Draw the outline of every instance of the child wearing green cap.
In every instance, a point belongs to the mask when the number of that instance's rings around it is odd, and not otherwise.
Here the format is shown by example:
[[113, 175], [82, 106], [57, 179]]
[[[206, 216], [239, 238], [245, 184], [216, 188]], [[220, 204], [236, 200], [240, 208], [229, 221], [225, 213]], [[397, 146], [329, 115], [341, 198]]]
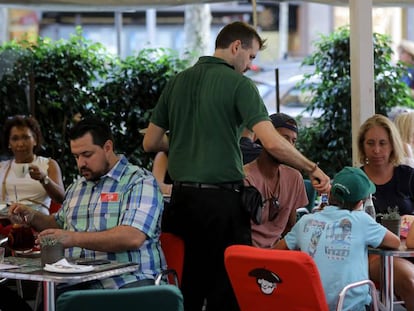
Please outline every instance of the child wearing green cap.
[[[308, 253], [314, 260], [318, 267], [330, 310], [336, 309], [339, 292], [347, 285], [354, 282], [368, 279], [368, 246], [376, 247], [397, 248], [400, 244], [399, 238], [378, 223], [362, 210], [363, 203], [368, 196], [375, 192], [375, 186], [360, 168], [346, 167], [335, 175], [330, 192], [329, 205], [320, 212], [303, 216], [283, 239], [276, 244], [275, 248], [280, 249], [302, 250]], [[345, 302], [345, 310], [365, 310], [365, 306], [370, 304], [370, 298], [367, 287], [358, 287], [350, 291]]]

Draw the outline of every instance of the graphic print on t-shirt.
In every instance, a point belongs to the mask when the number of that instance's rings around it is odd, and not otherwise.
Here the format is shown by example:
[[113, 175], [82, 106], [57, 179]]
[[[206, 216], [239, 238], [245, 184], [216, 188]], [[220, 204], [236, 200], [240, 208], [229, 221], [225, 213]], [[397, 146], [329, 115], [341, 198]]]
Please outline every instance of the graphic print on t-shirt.
[[326, 230], [326, 238], [325, 253], [329, 259], [334, 260], [343, 260], [349, 256], [350, 247], [351, 243], [351, 237], [352, 225], [349, 219], [345, 218], [327, 225]]
[[312, 258], [316, 252], [319, 241], [324, 229], [326, 222], [322, 222], [317, 220], [310, 220], [305, 224], [304, 229], [304, 233], [309, 232], [311, 232], [311, 236], [310, 243], [307, 250], [308, 253]]
[[346, 218], [329, 223], [317, 220], [309, 220], [304, 227], [304, 233], [310, 233], [311, 236], [307, 251], [310, 256], [314, 257], [315, 254], [322, 235], [325, 234], [324, 245], [324, 251], [328, 258], [332, 260], [342, 260], [349, 256], [351, 237], [352, 225], [350, 220]]

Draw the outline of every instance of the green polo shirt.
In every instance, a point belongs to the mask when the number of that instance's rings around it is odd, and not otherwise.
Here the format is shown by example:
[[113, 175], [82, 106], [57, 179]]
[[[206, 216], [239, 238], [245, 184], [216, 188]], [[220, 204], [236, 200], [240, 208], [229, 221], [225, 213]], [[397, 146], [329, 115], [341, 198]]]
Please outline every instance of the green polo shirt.
[[250, 129], [258, 122], [269, 119], [267, 111], [255, 85], [250, 79], [237, 72], [221, 58], [204, 56], [194, 66], [180, 73], [167, 84], [153, 112], [151, 122], [158, 126], [170, 131], [170, 143], [168, 169], [173, 180], [178, 181], [214, 183], [238, 181], [243, 179], [242, 158], [239, 146], [239, 139], [243, 123]]

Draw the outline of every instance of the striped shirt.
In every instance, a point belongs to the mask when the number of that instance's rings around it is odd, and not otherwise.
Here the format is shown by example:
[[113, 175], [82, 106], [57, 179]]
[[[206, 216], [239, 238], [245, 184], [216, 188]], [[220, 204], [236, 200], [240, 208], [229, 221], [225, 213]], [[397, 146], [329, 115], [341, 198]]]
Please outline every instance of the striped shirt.
[[120, 225], [132, 226], [146, 234], [147, 238], [139, 249], [134, 249], [122, 252], [109, 253], [74, 247], [65, 250], [65, 256], [72, 258], [101, 258], [123, 262], [135, 262], [140, 264], [139, 268], [136, 272], [101, 280], [97, 287], [110, 288], [119, 288], [128, 283], [143, 279], [153, 279], [157, 273], [166, 268], [166, 261], [159, 242], [160, 230], [160, 221], [163, 208], [163, 199], [156, 182], [152, 175], [146, 170], [130, 164], [125, 156], [121, 156], [117, 164], [97, 181], [87, 181], [83, 176], [71, 184], [66, 193], [65, 199], [61, 209], [56, 213], [55, 218], [59, 226], [65, 230], [77, 232], [96, 232], [108, 230]]

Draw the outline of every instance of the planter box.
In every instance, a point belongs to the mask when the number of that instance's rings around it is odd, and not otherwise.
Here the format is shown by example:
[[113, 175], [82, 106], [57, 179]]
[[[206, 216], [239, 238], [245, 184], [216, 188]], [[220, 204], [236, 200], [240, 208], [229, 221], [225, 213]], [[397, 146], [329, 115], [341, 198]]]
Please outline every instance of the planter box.
[[63, 258], [64, 258], [64, 249], [62, 243], [58, 243], [54, 245], [47, 245], [41, 246], [41, 262], [42, 268], [46, 264], [52, 264], [58, 261]]
[[395, 234], [399, 237], [400, 235], [400, 233], [401, 219], [381, 219], [381, 224], [389, 230]]

